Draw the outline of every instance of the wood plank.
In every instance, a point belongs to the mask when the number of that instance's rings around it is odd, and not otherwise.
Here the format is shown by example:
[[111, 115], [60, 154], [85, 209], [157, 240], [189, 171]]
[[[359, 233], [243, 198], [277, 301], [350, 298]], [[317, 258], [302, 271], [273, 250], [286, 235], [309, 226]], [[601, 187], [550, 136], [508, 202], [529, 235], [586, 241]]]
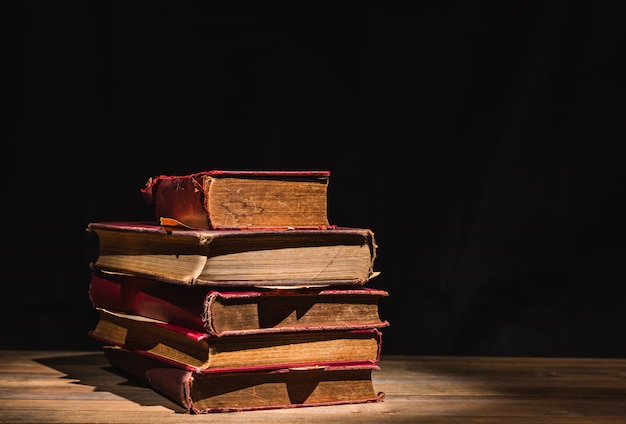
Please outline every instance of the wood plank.
[[623, 417], [607, 416], [558, 416], [554, 417], [498, 415], [488, 416], [461, 416], [417, 414], [407, 411], [362, 413], [343, 409], [339, 407], [331, 407], [334, 411], [323, 413], [319, 410], [330, 407], [308, 408], [271, 411], [259, 411], [202, 415], [191, 416], [172, 412], [164, 412], [156, 409], [135, 411], [111, 411], [104, 414], [100, 411], [76, 411], [72, 413], [53, 411], [49, 413], [30, 413], [26, 411], [2, 411], [2, 423], [85, 423], [98, 424], [121, 423], [145, 424], [178, 423], [237, 423], [244, 424], [267, 423], [319, 423], [326, 424], [339, 421], [348, 424], [403, 423], [460, 424], [622, 424], [626, 421]]
[[[511, 423], [573, 423], [616, 424], [626, 423], [626, 359], [570, 358], [449, 357], [383, 356], [380, 362], [381, 370], [374, 373], [375, 388], [386, 393], [385, 399], [379, 403], [226, 413], [192, 417], [194, 422], [247, 423], [295, 423], [299, 422], [326, 423], [340, 419], [343, 424], [360, 423]], [[0, 422], [17, 423], [148, 423], [153, 424], [187, 422], [192, 418], [183, 409], [145, 386], [126, 379], [111, 368], [101, 352], [27, 351], [0, 351]]]

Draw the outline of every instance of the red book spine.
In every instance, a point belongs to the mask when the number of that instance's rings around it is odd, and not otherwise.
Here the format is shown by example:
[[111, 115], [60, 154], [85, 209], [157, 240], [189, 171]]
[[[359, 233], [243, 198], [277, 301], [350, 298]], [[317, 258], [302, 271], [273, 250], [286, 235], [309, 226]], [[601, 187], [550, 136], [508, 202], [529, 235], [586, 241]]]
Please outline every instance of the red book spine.
[[[104, 277], [93, 272], [90, 284], [89, 293], [93, 306], [114, 311], [143, 316], [168, 322], [174, 322], [183, 327], [203, 332], [207, 331], [203, 318], [204, 304], [207, 298], [206, 292], [190, 287], [183, 287], [198, 295], [183, 297], [177, 293], [179, 287], [171, 287], [164, 283], [148, 281], [137, 277], [117, 276]], [[156, 291], [158, 295], [145, 290], [148, 286], [152, 292]], [[155, 283], [158, 289], [154, 291]]]

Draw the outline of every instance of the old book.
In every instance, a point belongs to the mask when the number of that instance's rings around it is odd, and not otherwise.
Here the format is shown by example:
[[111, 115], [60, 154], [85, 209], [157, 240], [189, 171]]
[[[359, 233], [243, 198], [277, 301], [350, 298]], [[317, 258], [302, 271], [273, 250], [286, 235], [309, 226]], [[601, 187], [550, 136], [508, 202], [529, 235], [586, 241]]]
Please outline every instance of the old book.
[[321, 285], [363, 285], [374, 276], [373, 267], [376, 251], [373, 231], [368, 229], [348, 228], [270, 230], [199, 230], [183, 229], [138, 222], [102, 222], [88, 224], [87, 230], [97, 235], [97, 258], [90, 264], [93, 270], [126, 273], [183, 285], [285, 286]]
[[124, 375], [138, 381], [182, 407], [189, 413], [196, 414], [253, 410], [375, 402], [383, 399], [384, 393], [375, 391], [372, 379], [372, 373], [380, 368], [374, 364], [367, 364], [302, 368], [287, 368], [265, 371], [225, 372], [205, 372], [193, 369], [177, 367], [141, 353], [120, 348], [107, 346], [104, 353], [110, 364]]
[[93, 272], [89, 287], [89, 294], [93, 307], [144, 316], [217, 336], [266, 332], [380, 328], [388, 326], [388, 321], [380, 319], [378, 303], [380, 298], [388, 296], [386, 291], [366, 287], [340, 288], [236, 289], [232, 287], [210, 288], [199, 286], [182, 286], [134, 276]]
[[183, 225], [190, 228], [217, 229], [255, 227], [313, 227], [322, 228], [330, 226], [327, 215], [327, 195], [330, 173], [326, 171], [234, 171], [212, 170], [183, 176], [163, 175], [150, 178], [141, 190], [146, 204], [153, 208], [156, 217], [162, 225]]
[[129, 314], [116, 313], [99, 308], [99, 319], [94, 329], [89, 332], [92, 337], [106, 344], [110, 344], [145, 353], [176, 365], [211, 370], [228, 370], [286, 368], [332, 364], [369, 363], [377, 363], [380, 357], [381, 341], [381, 332], [377, 329], [340, 331], [283, 332], [263, 334], [238, 335], [219, 337], [145, 317]]

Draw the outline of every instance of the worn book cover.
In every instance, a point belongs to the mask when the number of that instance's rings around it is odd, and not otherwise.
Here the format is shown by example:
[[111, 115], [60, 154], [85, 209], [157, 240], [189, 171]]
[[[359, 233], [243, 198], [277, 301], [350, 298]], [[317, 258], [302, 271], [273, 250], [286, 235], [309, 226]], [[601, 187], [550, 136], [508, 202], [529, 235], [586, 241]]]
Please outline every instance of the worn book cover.
[[120, 312], [144, 316], [217, 336], [272, 332], [358, 329], [387, 327], [390, 323], [380, 318], [378, 300], [389, 295], [386, 291], [363, 287], [327, 288], [237, 289], [230, 286], [218, 288], [209, 288], [201, 286], [186, 286], [170, 284], [151, 279], [125, 275], [96, 272], [92, 273], [89, 289], [89, 296], [94, 307]]
[[87, 230], [95, 235], [97, 257], [91, 262], [91, 269], [130, 274], [182, 285], [289, 286], [363, 285], [376, 275], [373, 269], [377, 248], [372, 230], [367, 229], [340, 227], [324, 229], [258, 229], [236, 230], [196, 230], [168, 227], [142, 222], [100, 222], [88, 224]]
[[377, 363], [380, 357], [382, 338], [379, 329], [334, 331], [284, 332], [216, 337], [206, 333], [137, 315], [117, 313], [99, 308], [99, 319], [94, 329], [89, 332], [92, 337], [104, 343], [144, 352], [176, 365], [209, 370], [239, 370], [285, 368], [336, 364], [369, 363]]
[[376, 364], [362, 364], [300, 368], [285, 368], [263, 371], [229, 372], [205, 372], [191, 368], [180, 368], [141, 353], [109, 346], [104, 348], [105, 355], [111, 365], [123, 374], [144, 384], [185, 409], [188, 413], [197, 414], [253, 410], [363, 403], [381, 401], [384, 397], [384, 393], [375, 391], [372, 379], [372, 372], [380, 370]]
[[141, 190], [146, 204], [152, 208], [156, 217], [162, 225], [184, 226], [191, 228], [214, 229], [262, 227], [324, 228], [330, 226], [327, 214], [327, 194], [330, 172], [326, 171], [267, 171], [211, 170], [187, 175], [162, 175], [150, 178]]

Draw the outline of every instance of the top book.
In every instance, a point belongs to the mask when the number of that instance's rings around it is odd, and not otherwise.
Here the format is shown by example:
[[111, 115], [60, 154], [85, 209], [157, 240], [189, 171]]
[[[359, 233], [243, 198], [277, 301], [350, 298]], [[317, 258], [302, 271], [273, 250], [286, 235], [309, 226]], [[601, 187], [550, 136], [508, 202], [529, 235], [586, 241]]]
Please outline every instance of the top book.
[[183, 226], [198, 229], [229, 229], [263, 227], [314, 228], [324, 228], [330, 226], [327, 214], [327, 193], [330, 171], [237, 171], [211, 170], [182, 176], [164, 175], [150, 178], [141, 191], [147, 205], [152, 208], [161, 225], [168, 226]]

